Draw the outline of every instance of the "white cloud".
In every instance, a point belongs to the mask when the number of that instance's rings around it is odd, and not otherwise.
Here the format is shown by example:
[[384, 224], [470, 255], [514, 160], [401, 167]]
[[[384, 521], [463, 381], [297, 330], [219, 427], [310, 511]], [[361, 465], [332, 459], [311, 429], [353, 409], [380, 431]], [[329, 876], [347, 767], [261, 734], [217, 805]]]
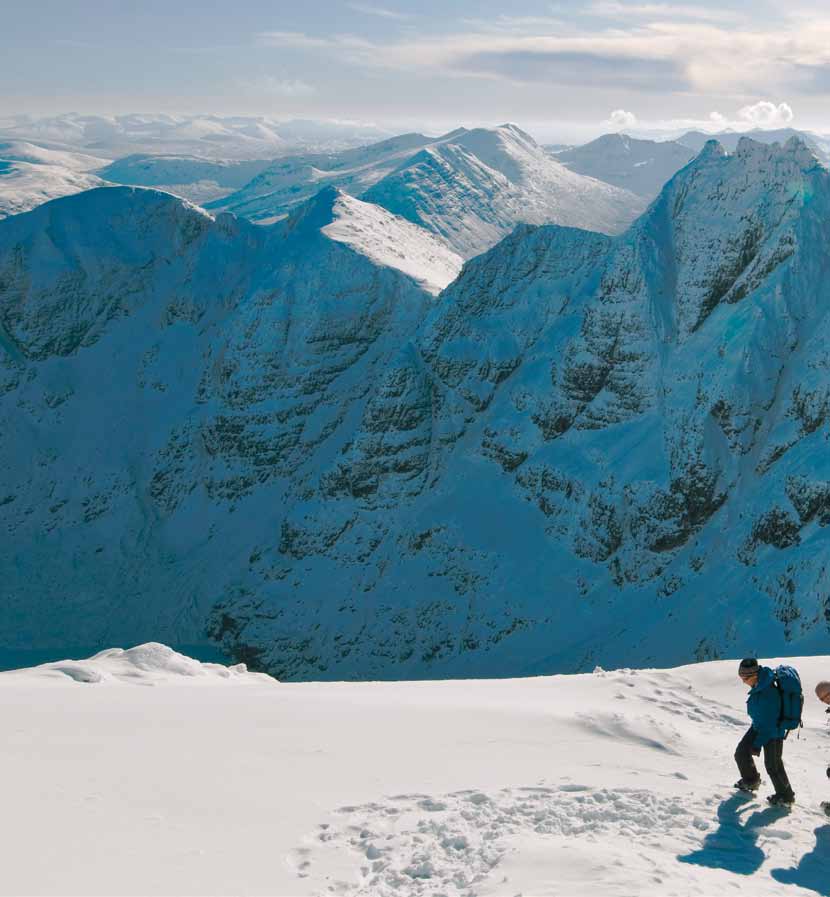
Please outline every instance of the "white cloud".
[[331, 37], [317, 37], [298, 32], [272, 31], [258, 33], [257, 38], [258, 42], [266, 46], [282, 48], [307, 49], [356, 50], [371, 50], [374, 46], [371, 42], [353, 35], [335, 35]]
[[707, 9], [699, 5], [684, 5], [672, 3], [624, 3], [617, 0], [598, 0], [586, 7], [586, 12], [594, 16], [655, 19], [666, 19], [689, 18], [699, 22], [704, 21], [720, 22], [727, 21], [734, 21], [737, 17], [735, 12], [723, 9]]
[[318, 93], [315, 87], [299, 79], [283, 79], [271, 76], [265, 76], [252, 80], [241, 80], [239, 84], [240, 88], [250, 93], [274, 95], [284, 97], [305, 97]]
[[350, 9], [356, 12], [388, 19], [405, 21], [413, 19], [415, 15], [408, 13], [404, 13], [373, 5], [355, 2], [350, 2], [345, 5]]
[[[623, 92], [697, 94], [742, 99], [749, 95], [786, 89], [796, 94], [800, 88], [815, 91], [825, 71], [830, 70], [830, 14], [808, 22], [793, 18], [780, 22], [752, 23], [733, 28], [714, 19], [677, 18], [670, 3], [629, 5], [605, 0], [607, 7], [651, 12], [654, 17], [612, 22], [606, 28], [572, 19], [566, 27], [558, 27], [554, 18], [512, 16], [495, 17], [500, 27], [493, 31], [480, 21], [468, 20], [466, 29], [428, 35], [415, 32], [372, 41], [350, 34], [324, 36], [284, 31], [268, 31], [257, 36], [260, 43], [273, 47], [318, 50], [363, 67], [502, 81], [517, 84], [557, 84]], [[754, 114], [758, 121], [769, 121], [761, 110]], [[786, 114], [777, 107], [776, 120], [781, 121]]]
[[616, 109], [611, 112], [607, 124], [613, 129], [618, 130], [634, 128], [637, 124], [637, 117], [631, 112], [621, 109]]
[[768, 101], [760, 101], [753, 105], [742, 107], [738, 112], [739, 119], [750, 124], [755, 127], [766, 128], [775, 128], [782, 127], [790, 123], [794, 117], [793, 109], [786, 103], [782, 102], [777, 105]]

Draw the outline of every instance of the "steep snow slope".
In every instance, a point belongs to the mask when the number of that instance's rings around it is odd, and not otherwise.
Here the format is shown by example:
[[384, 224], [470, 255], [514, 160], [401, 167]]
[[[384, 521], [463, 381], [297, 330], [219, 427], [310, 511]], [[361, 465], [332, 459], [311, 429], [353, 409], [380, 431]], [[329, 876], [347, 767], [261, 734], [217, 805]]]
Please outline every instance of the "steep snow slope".
[[95, 172], [103, 179], [116, 184], [153, 187], [171, 192], [193, 202], [200, 203], [219, 198], [244, 185], [271, 164], [271, 160], [235, 161], [214, 160], [189, 156], [135, 154], [117, 160]]
[[516, 126], [507, 125], [494, 129], [458, 130], [432, 141], [419, 135], [408, 135], [328, 160], [306, 158], [280, 160], [238, 193], [212, 204], [210, 208], [223, 208], [254, 219], [269, 218], [282, 213], [324, 183], [330, 183], [400, 215], [438, 234], [455, 251], [467, 258], [486, 250], [520, 223], [558, 223], [609, 232], [619, 232], [642, 210], [645, 202], [630, 193], [568, 171]]
[[427, 231], [412, 224], [378, 206], [363, 202], [338, 191], [333, 208], [334, 221], [322, 228], [322, 232], [332, 239], [350, 246], [380, 265], [397, 269], [408, 275], [425, 290], [436, 295], [459, 275], [462, 265], [462, 259], [447, 248]]
[[[452, 274], [448, 254], [408, 223], [373, 218], [371, 207], [325, 191], [279, 226], [261, 229], [228, 216], [213, 218], [202, 210], [156, 191], [111, 187], [56, 201], [0, 225], [0, 416], [5, 437], [0, 444], [3, 594], [0, 642], [8, 648], [98, 644], [140, 631], [184, 644], [203, 641], [207, 610], [228, 585], [243, 595], [247, 566], [256, 564], [257, 546], [271, 543], [295, 489], [306, 493], [309, 471], [328, 466], [349, 439], [373, 385], [423, 317], [432, 298], [413, 278], [439, 288]], [[374, 228], [396, 226], [397, 256], [391, 254]], [[406, 239], [415, 239], [414, 256], [408, 256]], [[373, 259], [355, 248], [367, 244]]]
[[649, 199], [657, 195], [667, 181], [696, 155], [700, 148], [691, 149], [676, 141], [657, 141], [636, 139], [621, 133], [604, 135], [584, 145], [567, 149], [555, 154], [555, 158], [572, 171], [609, 183]]
[[478, 129], [461, 134], [451, 142], [426, 148], [367, 191], [363, 197], [435, 232], [466, 258], [480, 254], [506, 235], [519, 223], [556, 223], [613, 233], [624, 229], [645, 204], [632, 194], [571, 172], [549, 157], [530, 137], [511, 125], [491, 130]]
[[0, 894], [244, 894], [294, 897], [330, 893], [350, 897], [401, 897], [491, 895], [706, 895], [736, 893], [792, 897], [829, 893], [826, 872], [830, 825], [816, 805], [830, 794], [824, 770], [828, 737], [823, 709], [812, 696], [813, 684], [828, 675], [829, 658], [795, 658], [807, 695], [804, 732], [786, 743], [785, 758], [798, 800], [791, 813], [766, 806], [766, 784], [757, 799], [734, 793], [734, 746], [745, 731], [744, 689], [736, 678], [737, 660], [664, 670], [622, 669], [585, 675], [498, 681], [285, 684], [238, 669], [198, 663], [155, 644], [108, 650], [97, 657], [0, 674], [5, 729], [0, 760], [16, 773], [5, 782], [0, 838], [6, 847]]

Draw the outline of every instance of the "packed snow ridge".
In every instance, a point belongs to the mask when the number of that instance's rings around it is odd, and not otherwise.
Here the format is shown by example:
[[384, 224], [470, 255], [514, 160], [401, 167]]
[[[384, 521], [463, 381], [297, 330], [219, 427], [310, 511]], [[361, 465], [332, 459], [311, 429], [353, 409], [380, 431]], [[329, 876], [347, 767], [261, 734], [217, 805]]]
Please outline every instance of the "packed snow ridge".
[[4, 785], [4, 800], [16, 810], [0, 820], [0, 839], [16, 848], [5, 852], [0, 894], [71, 893], [118, 895], [225, 894], [361, 897], [498, 897], [521, 894], [543, 897], [744, 893], [785, 897], [826, 894], [830, 825], [818, 805], [830, 796], [826, 775], [828, 734], [824, 709], [812, 695], [815, 682], [829, 677], [830, 657], [787, 658], [800, 670], [807, 699], [801, 736], [786, 740], [784, 756], [798, 799], [791, 812], [766, 805], [766, 783], [757, 797], [735, 792], [733, 751], [748, 725], [736, 659], [670, 669], [597, 669], [589, 674], [488, 681], [287, 684], [242, 670], [197, 662], [156, 643], [0, 674], [4, 724], [0, 763], [16, 772]]
[[65, 677], [75, 682], [85, 684], [100, 684], [167, 685], [186, 680], [209, 684], [217, 680], [239, 683], [271, 683], [276, 681], [264, 674], [248, 672], [245, 663], [228, 666], [216, 663], [203, 663], [181, 654], [162, 644], [148, 643], [128, 649], [114, 648], [104, 650], [85, 660], [63, 660], [44, 664], [29, 670], [12, 671], [6, 675], [23, 679], [27, 682], [53, 681]]

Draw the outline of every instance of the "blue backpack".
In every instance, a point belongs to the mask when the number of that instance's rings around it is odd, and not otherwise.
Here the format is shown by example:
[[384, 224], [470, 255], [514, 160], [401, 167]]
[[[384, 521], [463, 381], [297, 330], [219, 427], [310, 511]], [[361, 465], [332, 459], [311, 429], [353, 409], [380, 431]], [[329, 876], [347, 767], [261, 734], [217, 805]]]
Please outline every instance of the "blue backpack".
[[792, 730], [802, 727], [802, 714], [804, 699], [800, 677], [796, 669], [788, 665], [781, 665], [774, 669], [774, 683], [778, 690], [780, 700], [779, 723], [785, 730]]

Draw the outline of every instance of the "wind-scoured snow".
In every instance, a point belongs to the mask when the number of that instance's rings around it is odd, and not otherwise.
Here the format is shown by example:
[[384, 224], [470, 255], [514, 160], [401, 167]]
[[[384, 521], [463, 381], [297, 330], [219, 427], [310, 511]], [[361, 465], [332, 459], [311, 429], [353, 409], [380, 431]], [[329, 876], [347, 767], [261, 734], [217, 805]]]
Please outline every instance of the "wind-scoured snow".
[[407, 275], [429, 292], [437, 294], [459, 275], [463, 260], [427, 231], [373, 204], [361, 201], [339, 192], [333, 207], [334, 220], [321, 231], [335, 241], [349, 245], [379, 265], [394, 268]]
[[736, 660], [665, 669], [624, 669], [518, 680], [285, 684], [237, 669], [199, 663], [154, 643], [82, 659], [0, 674], [4, 722], [0, 761], [7, 770], [3, 800], [15, 810], [0, 821], [4, 857], [0, 894], [169, 895], [173, 894], [336, 895], [340, 897], [480, 897], [524, 894], [536, 897], [747, 894], [792, 897], [830, 893], [827, 881], [830, 823], [818, 805], [830, 796], [825, 770], [830, 742], [824, 709], [811, 694], [816, 681], [828, 678], [830, 657], [793, 658], [806, 688], [805, 729], [785, 743], [784, 758], [798, 801], [790, 812], [766, 805], [767, 782], [756, 797], [734, 792], [734, 749], [748, 725]]

